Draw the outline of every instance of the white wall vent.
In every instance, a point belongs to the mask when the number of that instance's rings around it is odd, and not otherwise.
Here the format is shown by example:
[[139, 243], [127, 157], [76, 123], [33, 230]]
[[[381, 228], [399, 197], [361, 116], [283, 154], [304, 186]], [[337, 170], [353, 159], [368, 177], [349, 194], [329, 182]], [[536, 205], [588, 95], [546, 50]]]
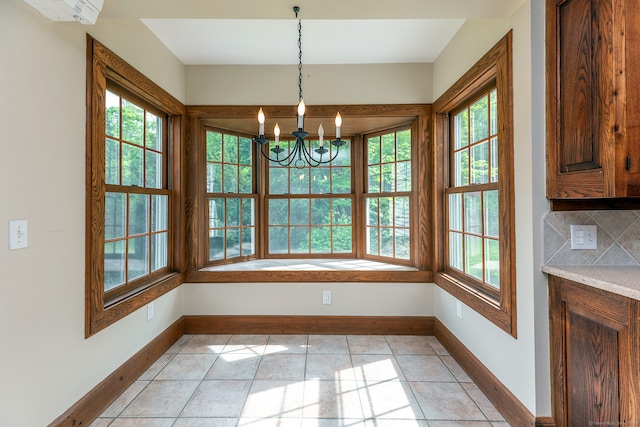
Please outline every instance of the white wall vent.
[[95, 24], [103, 5], [103, 0], [22, 0], [37, 10], [51, 20], [56, 21], [77, 21], [86, 25], [91, 25]]

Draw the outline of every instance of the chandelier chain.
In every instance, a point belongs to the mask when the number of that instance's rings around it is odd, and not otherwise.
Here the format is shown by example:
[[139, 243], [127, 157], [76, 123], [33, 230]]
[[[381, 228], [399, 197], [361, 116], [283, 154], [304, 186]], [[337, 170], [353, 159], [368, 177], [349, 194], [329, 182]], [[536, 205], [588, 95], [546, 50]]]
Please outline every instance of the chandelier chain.
[[[302, 41], [301, 43], [302, 37], [302, 30], [301, 19], [298, 19], [298, 45], [299, 55], [298, 74], [299, 97], [299, 101], [303, 99], [302, 80]], [[296, 10], [296, 18], [298, 14]]]

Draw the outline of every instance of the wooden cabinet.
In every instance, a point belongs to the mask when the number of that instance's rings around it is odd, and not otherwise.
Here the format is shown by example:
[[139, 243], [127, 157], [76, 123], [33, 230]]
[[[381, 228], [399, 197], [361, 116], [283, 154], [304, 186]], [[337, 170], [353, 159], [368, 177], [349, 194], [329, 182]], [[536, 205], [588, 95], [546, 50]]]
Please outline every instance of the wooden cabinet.
[[547, 0], [547, 197], [551, 199], [640, 197], [640, 2], [636, 0]]
[[549, 276], [550, 294], [551, 365], [554, 418], [557, 427], [600, 425], [639, 425], [640, 418], [640, 302], [556, 277]]

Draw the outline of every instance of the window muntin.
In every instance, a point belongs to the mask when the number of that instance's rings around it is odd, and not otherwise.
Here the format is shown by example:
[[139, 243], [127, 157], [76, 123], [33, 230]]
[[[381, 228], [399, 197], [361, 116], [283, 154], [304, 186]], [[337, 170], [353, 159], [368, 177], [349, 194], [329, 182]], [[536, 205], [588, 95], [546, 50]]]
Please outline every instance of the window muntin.
[[209, 261], [215, 261], [252, 256], [256, 254], [256, 197], [254, 193], [255, 183], [254, 175], [253, 142], [248, 137], [208, 128], [205, 132], [206, 181], [208, 228], [208, 239], [207, 252]]
[[366, 188], [365, 201], [366, 217], [365, 240], [365, 253], [370, 256], [391, 258], [401, 260], [408, 260], [412, 259], [411, 244], [411, 231], [412, 181], [411, 175], [412, 141], [411, 129], [405, 128], [393, 131], [366, 136], [366, 162], [367, 166], [365, 184]]
[[104, 280], [105, 299], [119, 295], [135, 287], [140, 280], [156, 275], [160, 271], [165, 271], [169, 264], [169, 216], [170, 196], [166, 168], [167, 143], [166, 132], [166, 120], [160, 112], [138, 100], [132, 101], [129, 96], [115, 88], [108, 88], [105, 97], [105, 153]]
[[497, 110], [498, 95], [495, 84], [452, 113], [450, 123], [450, 175], [449, 179], [450, 185], [446, 190], [447, 226], [447, 238], [448, 242], [447, 265], [449, 269], [470, 279], [480, 288], [493, 294], [499, 293], [500, 285], [499, 199], [498, 164], [498, 121]]

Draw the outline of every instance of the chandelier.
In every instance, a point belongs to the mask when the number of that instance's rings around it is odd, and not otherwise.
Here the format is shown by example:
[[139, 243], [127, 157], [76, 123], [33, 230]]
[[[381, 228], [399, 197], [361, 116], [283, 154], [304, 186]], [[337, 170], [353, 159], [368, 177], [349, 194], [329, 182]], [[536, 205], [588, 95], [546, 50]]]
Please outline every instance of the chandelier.
[[321, 123], [318, 129], [318, 141], [317, 148], [313, 148], [311, 142], [306, 143], [305, 139], [309, 134], [304, 131], [304, 124], [305, 106], [303, 98], [302, 81], [302, 28], [301, 21], [298, 17], [299, 7], [295, 6], [293, 10], [298, 21], [298, 77], [299, 103], [297, 109], [297, 130], [290, 134], [296, 138], [292, 148], [288, 141], [284, 142], [288, 147], [288, 151], [280, 146], [280, 129], [277, 122], [274, 127], [274, 147], [269, 150], [270, 141], [264, 135], [265, 116], [261, 107], [258, 113], [259, 135], [252, 140], [260, 146], [260, 151], [265, 158], [282, 166], [288, 166], [293, 165], [298, 168], [303, 168], [307, 166], [315, 167], [320, 165], [329, 163], [337, 157], [340, 149], [347, 142], [340, 140], [342, 120], [339, 111], [335, 117], [336, 139], [329, 143], [337, 148], [332, 156], [323, 157], [330, 151], [323, 145], [324, 129]]

